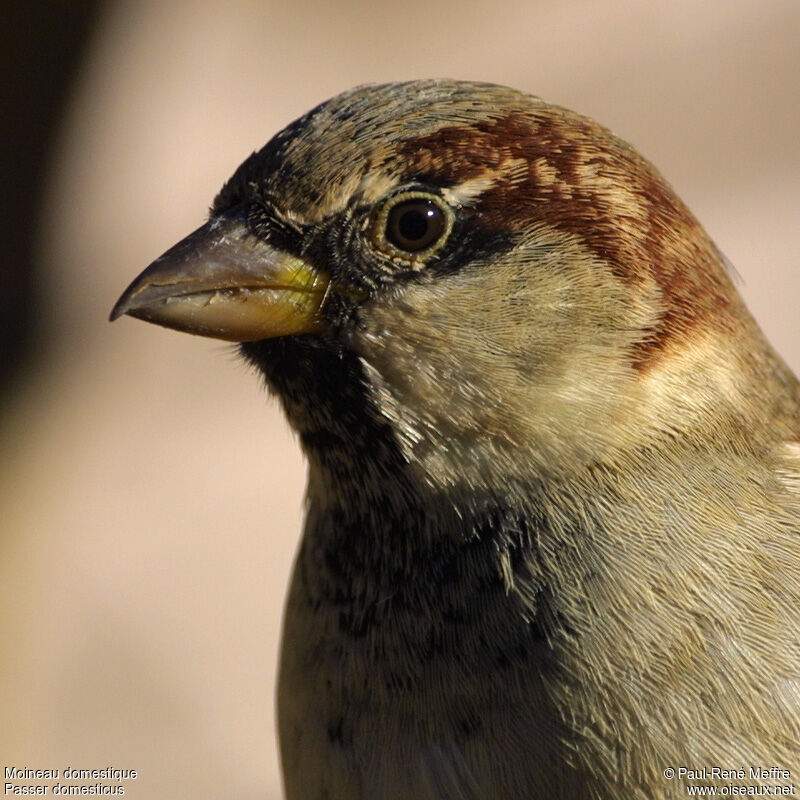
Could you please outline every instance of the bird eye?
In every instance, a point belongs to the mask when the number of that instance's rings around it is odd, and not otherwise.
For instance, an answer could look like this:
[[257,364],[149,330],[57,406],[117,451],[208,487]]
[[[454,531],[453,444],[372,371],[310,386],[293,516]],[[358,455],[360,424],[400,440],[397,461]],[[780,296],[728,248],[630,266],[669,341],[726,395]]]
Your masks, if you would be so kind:
[[410,254],[416,254],[433,249],[444,240],[450,229],[452,213],[439,198],[433,195],[404,194],[393,198],[380,216],[378,229],[382,228],[385,241],[398,250]]

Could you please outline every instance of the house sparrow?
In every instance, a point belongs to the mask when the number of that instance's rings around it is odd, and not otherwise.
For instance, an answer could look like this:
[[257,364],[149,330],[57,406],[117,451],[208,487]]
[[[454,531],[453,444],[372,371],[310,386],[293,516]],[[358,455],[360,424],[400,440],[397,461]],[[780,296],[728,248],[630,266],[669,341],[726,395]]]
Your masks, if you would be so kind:
[[[453,81],[418,81],[352,89],[313,109],[248,158],[219,192],[208,222],[149,266],[125,292],[113,310],[183,331],[237,341],[284,407],[309,461],[307,518],[286,608],[278,697],[282,767],[289,800],[467,800],[679,798],[694,783],[788,786],[800,776],[800,386],[749,315],[713,242],[658,172],[630,146],[590,119],[505,87]],[[710,768],[746,771],[724,780]]]

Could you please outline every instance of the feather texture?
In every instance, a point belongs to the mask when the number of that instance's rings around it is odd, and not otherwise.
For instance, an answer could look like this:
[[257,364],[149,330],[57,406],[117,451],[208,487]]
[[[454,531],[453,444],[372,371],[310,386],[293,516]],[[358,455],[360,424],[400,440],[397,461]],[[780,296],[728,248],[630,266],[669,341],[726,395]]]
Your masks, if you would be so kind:
[[[751,787],[788,785],[800,775],[800,387],[747,312],[718,249],[659,173],[622,140],[587,118],[507,88],[448,80],[355,88],[315,108],[246,160],[216,198],[211,218],[246,220],[248,234],[329,281],[318,317],[304,334],[244,343],[241,350],[281,401],[309,460],[308,515],[287,603],[279,686],[279,722],[286,789],[289,800],[514,799],[662,800],[687,796],[687,777],[664,777],[672,769],[777,767],[791,774],[747,773]],[[419,197],[449,221],[433,246],[405,252],[382,226],[392,202]]]

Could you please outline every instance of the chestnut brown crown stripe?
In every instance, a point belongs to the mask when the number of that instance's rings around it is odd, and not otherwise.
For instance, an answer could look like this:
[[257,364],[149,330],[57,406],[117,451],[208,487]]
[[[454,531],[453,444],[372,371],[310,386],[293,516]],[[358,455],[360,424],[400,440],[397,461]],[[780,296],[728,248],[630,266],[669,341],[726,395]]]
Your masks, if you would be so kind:
[[[515,229],[538,222],[575,234],[622,280],[634,286],[650,279],[659,289],[663,312],[657,325],[645,335],[632,354],[634,366],[643,371],[656,362],[671,345],[700,334],[710,326],[730,327],[734,320],[727,310],[735,300],[735,291],[710,238],[655,168],[609,131],[590,120],[560,109],[538,106],[529,113],[515,113],[469,125],[445,126],[430,134],[405,141],[399,149],[414,175],[452,187],[495,172],[494,182],[482,193],[475,206],[485,224],[498,229]],[[519,175],[519,169],[503,171],[503,165],[527,164],[527,174]],[[627,196],[618,190],[622,185],[629,187]]]

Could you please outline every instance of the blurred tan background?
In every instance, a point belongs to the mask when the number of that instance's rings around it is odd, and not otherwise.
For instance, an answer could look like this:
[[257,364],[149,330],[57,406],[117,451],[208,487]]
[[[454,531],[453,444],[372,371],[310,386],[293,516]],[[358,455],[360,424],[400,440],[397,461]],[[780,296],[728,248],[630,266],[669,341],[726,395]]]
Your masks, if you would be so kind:
[[795,0],[674,0],[668,4],[627,0],[496,0],[492,3],[416,0],[394,3],[118,0],[101,6],[81,55],[35,207],[37,292],[33,360],[17,373],[0,406],[0,766],[136,768],[140,776],[125,792],[131,798],[279,798],[280,788],[273,719],[273,687],[282,598],[301,522],[304,464],[280,413],[227,345],[171,333],[127,319],[110,326],[105,317],[122,289],[148,262],[200,223],[216,191],[242,159],[288,122],[327,97],[358,83],[438,75],[507,83],[593,116],[633,143],[666,175],[740,272],[747,302],[781,354],[800,371],[800,259],[796,240],[800,202],[800,4]]

